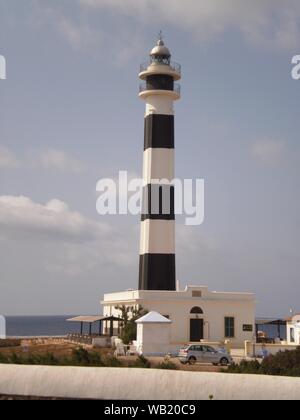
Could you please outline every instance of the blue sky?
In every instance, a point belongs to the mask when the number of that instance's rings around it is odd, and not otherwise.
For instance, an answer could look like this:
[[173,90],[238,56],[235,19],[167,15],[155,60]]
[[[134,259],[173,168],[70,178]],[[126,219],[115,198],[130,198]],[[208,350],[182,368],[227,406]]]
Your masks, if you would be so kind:
[[299,311],[300,240],[299,235],[299,102],[300,82],[291,78],[291,58],[300,52],[300,3],[293,0],[265,0],[246,2],[239,0],[188,0],[184,2],[144,0],[9,0],[0,0],[0,53],[7,59],[7,80],[0,82],[0,314],[43,314],[96,313],[103,293],[137,287],[138,277],[139,217],[99,217],[96,212],[96,183],[100,177],[116,177],[119,170],[127,170],[133,175],[142,173],[144,104],[138,99],[138,70],[162,29],[174,60],[183,65],[182,98],[176,105],[176,176],[183,178],[204,178],[206,185],[206,216],[204,225],[195,228],[185,227],[179,219],[177,229],[177,272],[182,288],[187,284],[208,285],[211,290],[256,292],[259,316],[287,315],[290,308]]

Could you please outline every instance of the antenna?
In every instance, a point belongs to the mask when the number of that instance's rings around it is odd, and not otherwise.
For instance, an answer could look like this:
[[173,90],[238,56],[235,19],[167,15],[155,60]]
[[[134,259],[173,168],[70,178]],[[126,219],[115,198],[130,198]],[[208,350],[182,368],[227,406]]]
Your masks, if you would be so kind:
[[162,42],[163,42],[163,34],[162,30],[160,30],[159,35],[159,41]]

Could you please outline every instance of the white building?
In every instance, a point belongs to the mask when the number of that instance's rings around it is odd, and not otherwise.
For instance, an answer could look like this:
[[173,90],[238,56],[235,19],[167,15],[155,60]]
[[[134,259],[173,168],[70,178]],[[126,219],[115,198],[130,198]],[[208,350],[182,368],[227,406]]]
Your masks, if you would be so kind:
[[164,355],[170,352],[171,348],[170,349],[171,336],[171,332],[170,328],[172,323],[172,321],[156,312],[150,312],[144,316],[136,321],[137,327],[137,335],[136,346],[137,350],[140,354],[147,355]]
[[300,314],[293,316],[287,323],[287,340],[289,345],[300,345]]
[[171,347],[179,347],[188,343],[201,341],[220,342],[230,341],[235,348],[243,347],[245,341],[252,341],[255,334],[255,311],[256,303],[254,294],[238,293],[230,293],[210,292],[207,287],[200,287],[188,286],[184,291],[143,291],[137,290],[118,293],[106,294],[102,303],[104,310],[104,316],[121,316],[121,311],[115,308],[123,305],[129,308],[136,308],[141,307],[147,311],[155,311],[168,318],[172,321],[171,328]]

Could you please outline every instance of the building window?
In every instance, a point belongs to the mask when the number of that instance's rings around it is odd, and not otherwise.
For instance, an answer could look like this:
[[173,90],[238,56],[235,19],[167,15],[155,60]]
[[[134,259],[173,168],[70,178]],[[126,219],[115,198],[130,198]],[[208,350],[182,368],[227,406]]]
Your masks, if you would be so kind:
[[195,307],[191,310],[190,314],[204,315],[203,314],[203,310],[199,307]]
[[235,318],[231,317],[226,317],[225,320],[225,338],[234,338],[235,336]]
[[290,331],[290,341],[291,343],[295,343],[295,332],[294,328],[291,328]]
[[202,292],[200,291],[193,291],[192,293],[192,297],[195,298],[202,298]]

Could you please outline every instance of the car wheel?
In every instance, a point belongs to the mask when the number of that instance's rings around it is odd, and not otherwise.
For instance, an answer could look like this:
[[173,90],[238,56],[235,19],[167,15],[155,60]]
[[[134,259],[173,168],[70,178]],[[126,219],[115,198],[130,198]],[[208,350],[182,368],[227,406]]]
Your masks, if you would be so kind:
[[195,365],[196,363],[196,358],[194,357],[190,357],[189,360],[189,364],[191,365]]
[[229,363],[228,359],[224,358],[222,358],[220,362],[221,366],[226,367],[230,364]]

